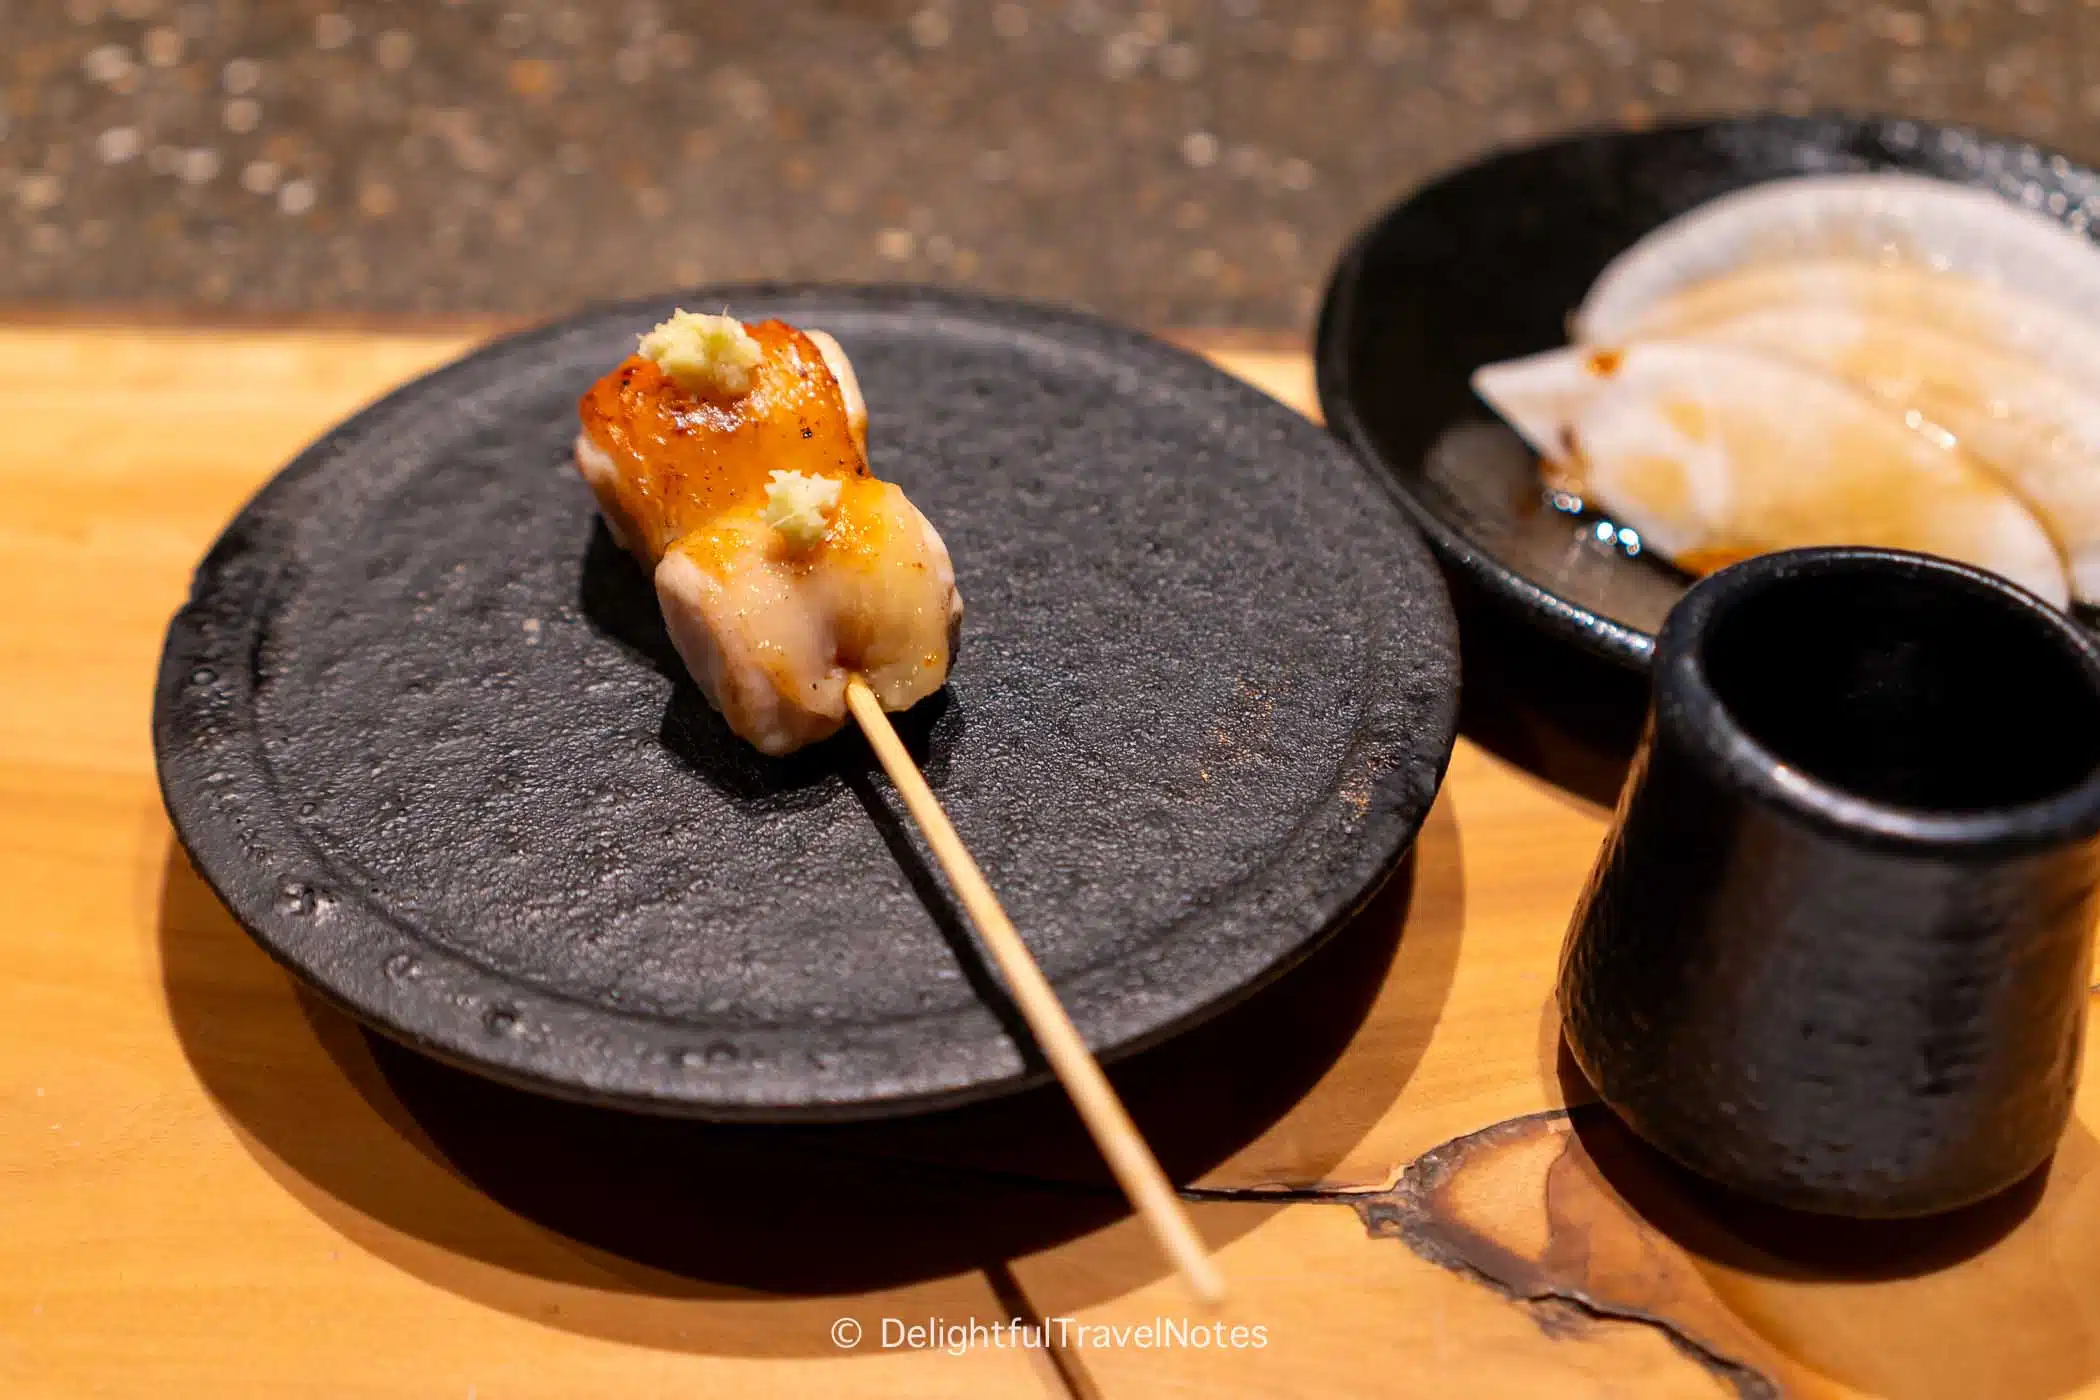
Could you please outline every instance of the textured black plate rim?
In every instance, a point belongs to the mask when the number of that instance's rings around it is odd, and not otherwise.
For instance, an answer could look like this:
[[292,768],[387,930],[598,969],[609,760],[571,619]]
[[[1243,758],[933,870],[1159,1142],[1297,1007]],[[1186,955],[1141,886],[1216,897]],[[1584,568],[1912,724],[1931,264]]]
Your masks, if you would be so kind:
[[[663,1063],[696,1064],[705,1030],[579,1003],[526,986],[434,946],[362,902],[346,901],[332,913],[328,934],[286,937],[283,904],[306,897],[304,885],[263,877],[256,861],[231,857],[222,846],[227,815],[191,798],[210,787],[227,754],[182,742],[181,694],[195,672],[208,669],[234,681],[238,758],[271,773],[254,725],[248,666],[267,605],[295,559],[270,557],[270,541],[253,538],[247,524],[295,482],[325,469],[345,447],[386,426],[402,402],[567,331],[577,321],[653,311],[662,296],[592,306],[558,322],[502,337],[383,396],[311,443],[245,505],[198,566],[189,598],[170,625],[156,688],[154,743],[163,798],[183,851],[253,940],[325,1001],[419,1052],[534,1092],[654,1112],[725,1120],[836,1121],[914,1113],[1015,1092],[1051,1078],[1037,1058],[1017,1073],[890,1096],[761,1100],[705,1074],[663,1074]],[[1234,895],[1305,931],[1293,946],[1197,967],[1183,1011],[1146,1025],[1099,1017],[1089,1032],[1104,1060],[1131,1054],[1173,1037],[1246,998],[1303,960],[1370,900],[1406,856],[1443,776],[1455,740],[1458,698],[1456,627],[1441,576],[1399,519],[1390,574],[1443,659],[1434,722],[1404,736],[1415,761],[1385,768],[1354,842],[1318,839],[1341,818],[1326,807],[1294,832]],[[846,306],[875,315],[933,314],[1055,337],[1061,334],[1182,363],[1183,369],[1211,377],[1279,425],[1282,451],[1330,452],[1360,472],[1368,469],[1308,421],[1187,350],[1072,309],[908,285],[753,283],[705,287],[684,292],[687,301]],[[418,960],[438,967],[458,1009],[455,1015],[405,1014],[417,994],[379,973],[382,957],[322,958],[323,946],[355,941],[377,951],[413,944]],[[577,1076],[574,1045],[487,1034],[485,1016],[544,1016],[549,1025],[619,1027],[626,1053],[584,1055],[593,1072]],[[238,843],[298,845],[303,867],[330,875],[329,862],[296,834],[282,810],[237,819]],[[1374,743],[1360,727],[1349,743],[1352,754]],[[1382,472],[1367,477],[1392,496]],[[1068,982],[1113,969],[1097,965]]]
[[1901,121],[1936,131],[1957,131],[1987,144],[2034,151],[2050,161],[2063,160],[2074,170],[2090,173],[2088,167],[2027,140],[1968,125],[1840,111],[1793,115],[1768,112],[1667,123],[1635,132],[1606,127],[1581,128],[1540,141],[1499,146],[1472,160],[1441,170],[1392,201],[1353,238],[1327,284],[1315,333],[1316,390],[1324,420],[1358,457],[1389,480],[1437,555],[1469,580],[1551,636],[1628,669],[1645,674],[1653,663],[1654,635],[1599,614],[1524,577],[1467,538],[1411,489],[1403,474],[1387,465],[1355,410],[1357,395],[1350,378],[1347,348],[1360,301],[1361,264],[1370,247],[1416,199],[1449,180],[1504,158],[1612,138],[1694,133],[1788,122],[1808,126],[1818,121],[1839,121],[1886,126]]

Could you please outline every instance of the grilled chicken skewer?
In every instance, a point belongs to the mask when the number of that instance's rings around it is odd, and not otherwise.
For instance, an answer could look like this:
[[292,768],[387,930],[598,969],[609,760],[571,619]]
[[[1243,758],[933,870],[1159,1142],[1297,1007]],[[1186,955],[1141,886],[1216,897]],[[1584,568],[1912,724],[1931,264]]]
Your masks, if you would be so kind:
[[616,540],[651,571],[670,636],[697,683],[734,732],[767,754],[780,755],[833,734],[846,722],[846,678],[858,672],[888,711],[906,709],[944,685],[963,613],[951,562],[940,536],[895,485],[872,477],[865,453],[866,410],[851,366],[832,337],[769,321],[754,325],[681,312],[643,338],[640,348],[583,396],[574,458]]
[[838,731],[850,710],[902,797],[1012,992],[1016,1004],[1116,1177],[1166,1255],[1201,1301],[1221,1298],[1223,1281],[1162,1170],[886,718],[941,688],[953,657],[962,611],[949,556],[938,534],[896,487],[871,476],[866,455],[866,411],[852,368],[832,338],[771,321],[753,325],[681,312],[643,338],[637,351],[583,396],[574,457],[617,541],[652,571],[670,635],[696,681],[736,733],[769,755],[785,753]]

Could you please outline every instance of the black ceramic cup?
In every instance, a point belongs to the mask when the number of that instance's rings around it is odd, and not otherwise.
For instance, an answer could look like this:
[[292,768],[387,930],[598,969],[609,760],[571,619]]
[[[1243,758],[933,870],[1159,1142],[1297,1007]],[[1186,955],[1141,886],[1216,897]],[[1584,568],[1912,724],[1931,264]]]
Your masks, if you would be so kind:
[[2070,619],[2014,586],[1962,565],[1891,551],[1828,548],[1759,556],[1700,581],[1671,612],[1658,637],[1647,725],[1614,822],[1564,945],[1558,990],[1566,1045],[1602,1098],[1644,1139],[1696,1173],[1770,1203],[1861,1218],[1919,1215],[1966,1205],[2020,1181],[2047,1160],[2067,1122],[2076,1082],[2100,876],[2100,648]]

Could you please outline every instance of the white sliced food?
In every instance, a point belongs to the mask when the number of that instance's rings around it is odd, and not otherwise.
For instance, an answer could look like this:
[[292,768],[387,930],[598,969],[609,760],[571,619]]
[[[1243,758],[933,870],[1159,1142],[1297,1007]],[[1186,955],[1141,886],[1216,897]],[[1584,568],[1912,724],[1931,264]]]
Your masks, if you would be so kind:
[[1560,463],[1585,494],[1639,533],[1648,546],[1697,574],[1758,553],[1810,545],[1873,545],[1940,554],[2000,573],[2061,607],[2068,595],[2057,546],[2027,507],[1987,471],[1943,439],[1914,430],[1865,395],[1826,376],[1737,347],[1649,340],[1618,349],[1570,348],[1484,367],[1472,377],[1475,391],[1542,454]]
[[1755,310],[1680,333],[1690,339],[1751,350],[1842,379],[1865,391],[1916,427],[1943,429],[1970,456],[1997,473],[2048,527],[2068,561],[2073,595],[2086,602],[2100,601],[2100,397],[2046,371],[2035,362],[1900,316],[1862,314],[1840,303]]
[[1783,310],[1804,315],[1830,310],[1896,320],[1969,340],[1985,350],[2035,361],[2100,398],[2100,326],[2048,302],[1970,278],[1907,264],[1874,264],[1838,258],[1814,258],[1752,265],[1682,289],[1651,305],[1610,343],[1643,338],[1687,338],[1716,323],[1755,313]]
[[2086,320],[2100,320],[2100,260],[2089,240],[2047,216],[1986,190],[1907,173],[1803,175],[1770,181],[1710,201],[1653,231],[1615,259],[1594,283],[1573,320],[1576,339],[1613,345],[1633,338],[1649,309],[1687,287],[1751,265],[1786,260],[1839,258],[1853,261],[1902,263],[1965,277],[2050,303]]

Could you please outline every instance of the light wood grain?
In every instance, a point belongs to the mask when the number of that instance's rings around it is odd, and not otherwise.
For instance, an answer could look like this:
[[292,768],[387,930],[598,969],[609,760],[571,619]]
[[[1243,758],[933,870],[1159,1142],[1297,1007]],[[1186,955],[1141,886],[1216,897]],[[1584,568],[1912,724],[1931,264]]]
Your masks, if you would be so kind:
[[[461,349],[460,336],[45,327],[0,330],[0,691],[0,1395],[30,1400],[286,1397],[861,1396],[1666,1396],[1744,1393],[1897,1397],[2100,1395],[2100,1175],[2092,1172],[2100,1077],[2088,1073],[2074,1133],[2040,1194],[1954,1236],[1856,1242],[1850,1267],[1804,1264],[1802,1248],[1715,1212],[1584,1108],[1566,1118],[1549,1001],[1555,949],[1606,814],[1463,741],[1408,872],[1359,923],[1294,976],[1217,1022],[1112,1073],[1172,1173],[1200,1187],[1189,1211],[1235,1287],[1221,1320],[1265,1331],[1261,1348],[885,1349],[881,1319],[1055,1317],[1125,1327],[1190,1314],[1176,1283],[1103,1180],[1076,1120],[1053,1094],[902,1125],[795,1133],[650,1123],[530,1100],[415,1062],[305,999],[237,929],[173,847],[154,783],[147,723],[159,637],[198,557],[239,503],[306,440],[362,402]],[[1303,407],[1311,381],[1300,357],[1239,352],[1227,364]],[[840,1316],[868,1329],[850,1353],[828,1337]]]

